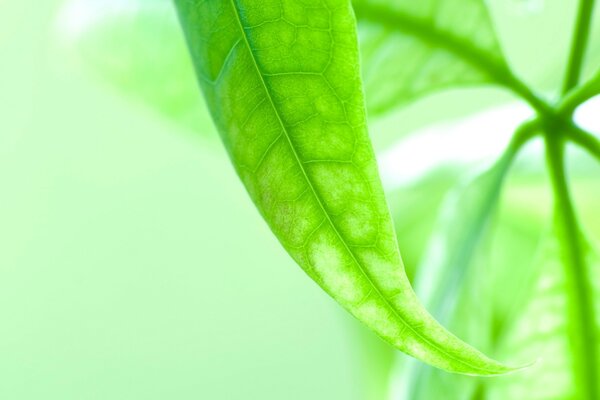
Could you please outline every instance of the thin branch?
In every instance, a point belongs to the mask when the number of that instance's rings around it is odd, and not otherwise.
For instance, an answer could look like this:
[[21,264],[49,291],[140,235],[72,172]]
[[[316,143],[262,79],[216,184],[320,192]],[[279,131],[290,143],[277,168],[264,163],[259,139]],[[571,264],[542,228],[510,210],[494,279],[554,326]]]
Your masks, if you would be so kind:
[[568,66],[563,88],[563,94],[567,93],[579,83],[583,61],[589,39],[590,28],[593,8],[595,0],[580,0],[575,28],[575,32],[572,43]]
[[581,147],[587,150],[591,154],[600,162],[600,140],[598,137],[591,133],[582,129],[574,124],[571,124],[571,126],[568,126],[566,133],[569,139]]
[[558,106],[557,109],[560,115],[571,116],[577,107],[593,97],[600,94],[600,70],[591,80],[579,87],[569,92]]

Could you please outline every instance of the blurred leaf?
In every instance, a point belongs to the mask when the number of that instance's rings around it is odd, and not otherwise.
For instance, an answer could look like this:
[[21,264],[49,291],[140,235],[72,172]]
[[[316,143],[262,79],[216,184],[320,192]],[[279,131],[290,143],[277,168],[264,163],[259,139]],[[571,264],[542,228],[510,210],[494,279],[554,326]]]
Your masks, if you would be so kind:
[[[570,263],[563,250],[564,243],[556,231],[546,239],[540,253],[536,289],[533,291],[526,307],[503,345],[503,351],[523,359],[540,358],[535,365],[521,374],[516,375],[510,379],[501,379],[490,381],[487,390],[489,400],[512,398],[525,398],[535,400],[566,399],[588,399],[581,387],[574,383],[580,380],[575,365],[572,331],[578,323],[573,319],[570,302],[567,268],[571,268]],[[589,275],[597,276],[600,265],[596,253],[587,247],[585,258]],[[594,307],[598,310],[600,289],[597,279],[593,279]],[[596,328],[596,341],[599,333]]]
[[[460,320],[452,326],[460,336],[466,338],[481,348],[489,347],[488,339],[491,325],[489,321],[490,308],[489,303],[484,300],[487,296],[485,285],[487,271],[485,255],[487,232],[497,204],[502,184],[514,154],[509,152],[490,168],[465,180],[447,196],[441,208],[436,227],[424,252],[415,280],[416,290],[426,306],[442,324],[448,325],[453,321]],[[410,361],[398,376],[398,387],[405,387],[404,398],[417,399],[427,399],[440,398],[449,384],[465,398],[475,389],[476,382],[472,379],[462,379],[439,374],[430,367]],[[469,306],[456,318],[458,304],[465,304]]]
[[[489,217],[483,229],[457,290],[447,299],[455,306],[441,307],[446,310],[443,321],[451,330],[489,352],[509,357],[510,353],[499,347],[499,343],[514,325],[514,320],[521,315],[524,302],[529,297],[536,270],[532,264],[541,233],[541,226],[546,214],[534,208],[547,197],[547,191],[540,190],[544,181],[534,182],[513,177],[503,196],[501,207]],[[392,386],[398,388],[394,400],[425,400],[441,398],[456,399],[484,399],[487,379],[478,380],[467,377],[452,376],[428,367],[407,361],[404,356],[397,359],[397,370],[392,379]],[[467,220],[473,220],[463,209],[461,200],[464,196],[465,206],[471,200],[486,196],[477,193],[478,183],[489,188],[492,182],[489,178],[494,176],[492,168],[462,184],[462,192],[457,189],[448,196],[445,203],[447,207],[453,203],[455,213],[468,216]],[[534,361],[537,356],[518,360],[523,363]],[[520,372],[505,378],[510,380],[522,373]],[[445,224],[438,223],[439,229],[447,229]],[[450,208],[445,208],[446,213],[452,213]],[[446,284],[442,282],[440,286],[444,288]],[[457,218],[456,224],[462,224]]]
[[[141,100],[166,116],[197,132],[205,134],[213,131],[212,124],[204,102],[199,92],[193,68],[172,3],[164,0],[129,0],[109,1],[99,6],[97,0],[76,0],[66,4],[64,14],[71,19],[82,18],[76,23],[79,27],[68,32],[85,67],[110,83],[119,90]],[[90,15],[86,19],[80,15]]]
[[[537,270],[535,261],[539,253],[540,243],[547,233],[545,227],[550,211],[543,204],[548,195],[543,181],[527,179],[522,182],[517,182],[513,179],[507,188],[503,199],[498,222],[495,229],[493,245],[489,255],[490,261],[490,266],[488,270],[487,285],[489,296],[490,306],[493,311],[490,323],[491,345],[495,351],[499,351],[498,346],[510,332],[516,319],[521,315],[523,308],[535,284]],[[514,192],[522,192],[528,197],[526,202],[521,201],[520,194]]]
[[517,129],[507,149],[494,164],[481,171],[476,171],[450,193],[443,204],[437,223],[437,228],[431,237],[418,270],[415,281],[416,289],[436,318],[445,323],[453,315],[459,293],[474,266],[474,260],[489,228],[490,223],[496,211],[502,188],[508,172],[520,148],[537,130],[537,123],[531,122],[522,125]]
[[446,200],[441,212],[438,222],[438,227],[433,235],[425,252],[425,258],[419,267],[416,288],[419,294],[423,298],[437,318],[443,321],[451,315],[457,293],[460,289],[461,283],[471,266],[472,260],[487,229],[498,201],[502,184],[511,161],[513,157],[503,157],[492,167],[476,177],[469,180],[450,194]]
[[431,0],[425,1],[399,0],[391,2],[386,0],[354,0],[353,4],[359,21],[364,82],[369,111],[375,114],[384,112],[432,91],[459,85],[471,85],[503,82],[508,71],[486,7],[482,0]]
[[398,349],[435,366],[449,371],[478,375],[504,374],[510,369],[486,357],[443,329],[420,305],[405,275],[367,131],[354,16],[348,1],[338,0],[307,6],[301,3],[280,0],[215,2],[179,0],[176,4],[207,102],[237,171],[261,213],[283,245],[309,276],[350,312]]
[[436,228],[436,213],[444,202],[448,192],[458,183],[461,172],[450,168],[442,167],[409,185],[400,187],[390,193],[386,193],[394,222],[396,233],[402,253],[402,257],[406,265],[407,274],[413,283],[420,259],[424,256],[428,240]]

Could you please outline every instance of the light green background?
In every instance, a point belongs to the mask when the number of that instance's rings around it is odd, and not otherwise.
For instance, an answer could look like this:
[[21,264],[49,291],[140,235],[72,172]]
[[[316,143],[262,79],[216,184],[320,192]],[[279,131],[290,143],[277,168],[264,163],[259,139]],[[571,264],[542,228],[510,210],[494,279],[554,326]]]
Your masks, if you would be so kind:
[[[36,1],[0,0],[0,400],[282,399],[381,399],[381,384],[389,357],[387,347],[347,316],[297,268],[276,242],[252,206],[218,142],[210,137],[197,136],[77,69],[56,41],[56,16],[61,0]],[[562,74],[560,49],[567,46],[569,26],[559,23],[574,12],[568,1],[546,0],[547,14],[518,17],[521,2],[497,0],[492,2],[505,49],[520,75],[540,88],[549,88]],[[507,99],[495,92],[482,97],[451,92],[416,104],[373,125],[377,147],[389,144],[395,137],[432,121]],[[415,249],[404,249],[410,261]],[[589,60],[600,59],[600,52],[592,53]],[[409,229],[405,241],[414,238]]]
[[169,399],[363,399],[357,337],[349,327],[356,324],[316,287],[281,249],[248,200],[219,144],[194,136],[83,75],[66,63],[53,40],[55,1],[0,3],[0,184],[0,386],[1,400]]

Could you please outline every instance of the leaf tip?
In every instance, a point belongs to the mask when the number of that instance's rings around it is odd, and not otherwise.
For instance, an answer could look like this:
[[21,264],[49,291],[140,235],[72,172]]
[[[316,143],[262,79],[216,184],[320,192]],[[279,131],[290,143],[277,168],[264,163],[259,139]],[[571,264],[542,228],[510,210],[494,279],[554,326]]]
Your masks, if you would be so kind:
[[543,359],[538,358],[533,361],[517,366],[513,367],[509,366],[499,363],[496,369],[484,375],[474,374],[478,376],[493,377],[504,376],[514,374],[528,369],[539,363]]

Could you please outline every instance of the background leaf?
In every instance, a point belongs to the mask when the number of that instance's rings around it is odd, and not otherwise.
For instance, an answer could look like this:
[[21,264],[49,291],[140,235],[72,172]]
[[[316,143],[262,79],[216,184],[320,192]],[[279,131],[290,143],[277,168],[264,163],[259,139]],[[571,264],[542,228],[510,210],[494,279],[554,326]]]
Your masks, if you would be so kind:
[[[488,279],[489,227],[500,196],[500,189],[513,156],[510,152],[486,170],[469,177],[448,194],[440,210],[437,226],[426,248],[415,279],[416,291],[423,300],[426,306],[441,323],[448,325],[460,315],[460,322],[451,324],[455,331],[481,348],[490,348],[491,332],[491,310],[488,289],[484,283]],[[404,387],[404,398],[425,399],[440,398],[448,388],[448,382],[466,399],[476,388],[477,382],[472,379],[449,378],[426,366],[406,360],[396,378],[398,387]]]
[[370,113],[381,113],[435,90],[460,85],[474,85],[502,81],[506,67],[495,32],[483,0],[433,0],[416,2],[409,0],[390,1],[382,0],[354,0],[353,4],[359,21],[364,82]]
[[[500,341],[510,330],[513,321],[520,311],[535,277],[531,263],[537,248],[543,222],[548,213],[539,204],[548,194],[543,189],[543,182],[537,174],[530,176],[526,162],[532,155],[527,151],[528,157],[521,157],[510,177],[508,190],[503,194],[499,209],[481,218],[481,209],[490,207],[490,196],[502,175],[502,162],[497,163],[482,173],[470,172],[471,179],[465,180],[454,190],[449,193],[440,212],[436,229],[432,234],[433,240],[422,254],[420,268],[438,268],[441,276],[434,295],[445,293],[438,300],[442,307],[430,309],[449,328],[491,354],[510,356],[499,347]],[[450,376],[434,369],[417,364],[399,355],[391,382],[392,399],[428,400],[433,398],[474,399],[484,398],[487,379],[480,380]],[[417,270],[417,278],[432,279],[422,269]],[[450,258],[442,257],[442,249],[449,249]],[[404,242],[403,229],[398,229],[400,243]],[[535,357],[526,361],[520,358],[521,363],[534,361]],[[449,261],[459,259],[463,262],[458,264]],[[420,292],[425,300],[429,300],[426,293]]]
[[[401,386],[413,385],[406,393],[399,393],[394,399],[426,399],[443,396],[454,399],[481,399],[530,398],[548,400],[583,399],[587,397],[574,395],[572,358],[567,339],[565,288],[560,241],[544,227],[551,215],[548,199],[549,193],[546,183],[536,172],[529,171],[524,162],[532,158],[530,153],[527,158],[523,157],[523,165],[518,163],[508,183],[499,214],[489,234],[485,236],[474,260],[478,266],[463,282],[455,310],[448,320],[448,326],[470,341],[472,336],[489,335],[489,343],[481,348],[499,357],[516,356],[520,363],[540,359],[535,365],[524,371],[505,377],[477,380],[454,378],[422,366],[413,366],[417,370],[427,370],[426,374],[414,374],[414,369],[405,369],[406,361],[400,357],[397,372],[392,379],[392,385]],[[595,176],[597,167],[584,158],[574,157],[573,168],[577,171],[576,190],[584,221],[594,235],[600,233],[600,221],[597,216],[595,202],[598,192]],[[588,245],[587,261],[593,275],[597,277],[599,267],[597,253]],[[556,327],[548,330],[549,323]],[[407,375],[412,373],[413,377],[407,380]],[[595,301],[598,308],[598,296]]]
[[[521,398],[528,398],[536,400],[557,399],[586,399],[585,393],[580,392],[581,388],[572,383],[578,379],[575,375],[569,331],[573,328],[569,326],[568,287],[564,270],[570,267],[561,250],[562,240],[553,232],[543,244],[537,266],[538,273],[534,290],[531,294],[526,306],[502,346],[504,352],[513,354],[520,359],[536,356],[540,359],[531,369],[510,380],[500,379],[489,383],[488,392],[490,399]],[[596,254],[590,251],[587,255],[587,264],[591,274],[597,276],[600,266]],[[596,310],[598,306],[598,286],[596,282],[594,286]]]
[[418,269],[418,265],[425,252],[428,240],[437,228],[436,212],[443,204],[448,191],[460,181],[460,172],[443,169],[440,171],[436,171],[409,185],[404,185],[391,192],[387,195],[394,220],[395,227],[402,253],[402,257],[405,262],[409,278],[413,283]]

